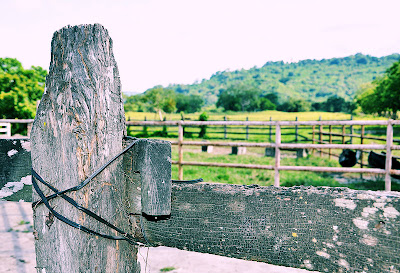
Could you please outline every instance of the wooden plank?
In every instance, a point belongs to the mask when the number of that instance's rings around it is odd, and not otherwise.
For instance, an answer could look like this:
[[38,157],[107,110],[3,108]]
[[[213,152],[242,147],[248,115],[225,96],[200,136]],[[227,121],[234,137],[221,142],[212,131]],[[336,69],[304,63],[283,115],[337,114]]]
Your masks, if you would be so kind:
[[243,259],[325,272],[395,272],[400,270],[400,257],[395,254],[400,243],[400,197],[398,193],[389,193],[365,191],[356,191],[343,188],[311,187],[298,187],[286,188],[209,184],[188,185],[180,183],[173,185],[172,196],[172,211],[170,219],[153,222],[143,220],[142,224],[144,233],[148,241],[154,245],[163,245],[191,251],[202,252]]
[[[125,155],[124,158],[131,157],[133,162],[133,172],[139,173],[140,177],[140,185],[133,185],[133,187],[140,187],[141,204],[141,208],[140,212],[135,211],[130,213],[144,213],[150,216],[165,216],[170,215],[171,211],[171,146],[169,142],[161,140],[140,139],[135,145],[129,155]],[[136,198],[136,194],[134,193],[128,199]]]
[[[51,61],[49,72],[46,81],[46,90],[40,103],[31,133],[32,167],[43,179],[59,190],[64,190],[78,185],[100,167],[122,150],[122,141],[126,131],[120,80],[117,64],[114,58],[111,39],[102,25],[90,25],[68,26],[58,31],[53,35]],[[125,241],[117,241],[91,235],[58,220],[42,203],[34,208],[34,226],[37,267],[38,272],[135,272],[139,268],[137,264],[137,248]],[[125,180],[123,176],[122,156],[105,169],[86,186],[80,190],[67,194],[79,204],[98,214],[106,220],[123,230],[130,230],[124,203]],[[87,226],[98,232],[111,235],[117,235],[111,229],[73,207],[62,198],[54,198],[50,202],[57,212],[83,226]],[[44,186],[40,186],[43,192],[47,195],[54,193]],[[34,194],[33,199],[38,201],[38,195]]]

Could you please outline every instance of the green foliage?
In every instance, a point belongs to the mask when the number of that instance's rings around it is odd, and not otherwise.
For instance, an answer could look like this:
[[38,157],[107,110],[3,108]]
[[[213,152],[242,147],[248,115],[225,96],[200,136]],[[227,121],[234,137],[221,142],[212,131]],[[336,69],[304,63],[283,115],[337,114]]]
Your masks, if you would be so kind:
[[41,97],[44,91],[45,79],[48,72],[40,67],[35,67],[33,66],[29,69],[24,69],[21,64],[17,59],[9,58],[0,58],[0,118],[16,118],[25,119],[34,118],[36,111],[36,102],[41,99]]
[[176,106],[177,112],[193,113],[201,111],[200,110],[204,103],[204,99],[199,95],[195,95],[191,94],[189,95],[181,94],[177,94],[176,97]]
[[[250,86],[242,84],[237,84],[229,87],[225,90],[220,93],[216,106],[224,108],[225,111],[235,111],[250,112],[264,110],[272,110],[276,109],[276,105],[270,101],[266,95],[262,95],[262,91],[257,88]],[[271,97],[275,98],[273,95]]]
[[180,94],[176,93],[172,90],[163,88],[162,86],[157,86],[153,88],[148,90],[143,94],[134,95],[130,96],[124,96],[124,108],[126,112],[143,112],[145,111],[158,113],[160,117],[160,120],[162,120],[162,113],[168,113],[181,112],[192,113],[200,111],[204,101],[202,97],[198,95],[192,95]]
[[[207,127],[206,125],[201,125],[203,126],[200,126],[199,138],[204,138],[206,137],[206,133]],[[199,121],[207,121],[209,118],[209,116],[207,112],[203,112],[199,117]]]
[[356,106],[352,101],[347,102],[344,98],[334,95],[329,97],[328,97],[326,101],[324,102],[319,103],[317,102],[312,104],[312,110],[315,111],[337,112],[339,112],[351,113],[355,110]]
[[309,111],[311,107],[311,103],[304,100],[300,99],[289,98],[286,102],[278,106],[277,110],[281,111],[290,112],[304,112]]
[[231,86],[220,94],[217,103],[217,107],[222,107],[226,110],[248,112],[253,111],[259,108],[259,99],[261,92],[259,89],[250,86],[239,84]]
[[363,113],[375,113],[382,116],[391,116],[396,119],[397,115],[397,112],[400,111],[400,61],[397,61],[388,69],[383,77],[377,79],[370,84],[363,86],[356,98],[357,102],[361,106]]
[[[232,86],[239,84],[250,86],[261,90],[263,94],[274,93],[283,101],[291,97],[295,99],[301,99],[314,102],[323,102],[329,97],[335,95],[348,101],[352,100],[360,85],[371,81],[382,76],[388,67],[400,59],[400,54],[394,54],[384,57],[379,58],[361,54],[357,54],[349,57],[318,60],[305,60],[295,63],[273,62],[267,62],[263,67],[254,67],[248,70],[243,69],[234,71],[220,71],[211,76],[211,78],[191,85],[171,85],[167,87],[179,93],[201,95],[205,100],[205,105],[208,106],[215,104],[218,99],[218,95]],[[274,105],[279,104],[269,98]]]
[[274,110],[276,109],[276,105],[270,100],[266,97],[263,97],[259,98],[259,110],[263,111],[264,110]]
[[124,108],[126,112],[132,111],[136,111],[141,112],[146,111],[158,113],[160,120],[163,120],[162,113],[171,113],[175,112],[176,108],[175,94],[174,90],[166,89],[160,86],[157,86],[148,90],[143,94],[136,95],[125,97]]

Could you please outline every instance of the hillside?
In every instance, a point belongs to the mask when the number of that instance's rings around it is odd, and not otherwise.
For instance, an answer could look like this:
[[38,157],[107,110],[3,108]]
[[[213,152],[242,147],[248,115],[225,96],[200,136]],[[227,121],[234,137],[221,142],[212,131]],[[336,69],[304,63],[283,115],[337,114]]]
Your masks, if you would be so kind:
[[188,85],[175,84],[167,87],[179,93],[196,94],[203,96],[206,101],[206,105],[214,104],[218,98],[218,94],[229,86],[240,83],[246,84],[260,88],[264,93],[277,93],[281,101],[285,101],[288,97],[299,98],[317,102],[324,101],[328,96],[337,95],[348,100],[352,99],[361,84],[369,82],[380,76],[396,61],[400,59],[400,54],[394,54],[380,58],[361,54],[357,54],[348,57],[317,60],[305,60],[294,63],[274,62],[267,62],[263,67],[254,67],[248,70],[224,71],[217,72],[208,79],[204,79],[199,83]]

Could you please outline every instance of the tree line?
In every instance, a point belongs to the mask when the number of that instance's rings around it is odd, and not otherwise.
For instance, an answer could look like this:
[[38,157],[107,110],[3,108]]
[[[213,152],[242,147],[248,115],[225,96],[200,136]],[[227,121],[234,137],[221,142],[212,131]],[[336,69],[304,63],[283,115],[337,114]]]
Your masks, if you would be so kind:
[[[142,94],[128,96],[124,96],[124,103],[125,111],[152,112],[158,113],[161,120],[163,113],[193,113],[203,111],[205,106],[212,111],[238,111],[247,112],[269,110],[274,110],[290,112],[317,111],[353,113],[355,111],[360,111],[364,113],[396,118],[400,108],[400,60],[396,60],[382,75],[369,82],[362,84],[352,99],[347,99],[335,94],[328,96],[323,100],[315,101],[297,96],[284,96],[278,92],[268,89],[263,89],[245,82],[237,82],[219,90],[214,108],[207,106],[207,98],[199,93],[187,93],[160,86],[153,87]],[[36,110],[36,104],[43,94],[47,71],[40,67],[33,66],[26,70],[16,58],[0,58],[0,118],[21,118],[25,119],[34,118]],[[364,59],[359,56],[358,62],[361,66],[370,61],[368,57]],[[332,58],[331,65],[335,65],[338,60]]]

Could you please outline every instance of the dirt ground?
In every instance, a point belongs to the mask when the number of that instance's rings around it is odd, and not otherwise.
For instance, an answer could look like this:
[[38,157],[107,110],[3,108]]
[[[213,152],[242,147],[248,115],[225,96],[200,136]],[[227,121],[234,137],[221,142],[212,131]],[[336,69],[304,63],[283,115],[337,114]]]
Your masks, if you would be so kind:
[[[141,273],[157,273],[161,272],[182,273],[236,273],[243,272],[291,273],[310,272],[305,270],[276,266],[263,263],[246,261],[213,255],[179,250],[165,247],[149,248],[142,247],[139,251],[138,259],[141,265]],[[20,202],[0,201],[0,242],[0,273],[36,273],[35,267],[36,263],[35,261],[34,240],[33,235],[31,203],[25,202]]]

